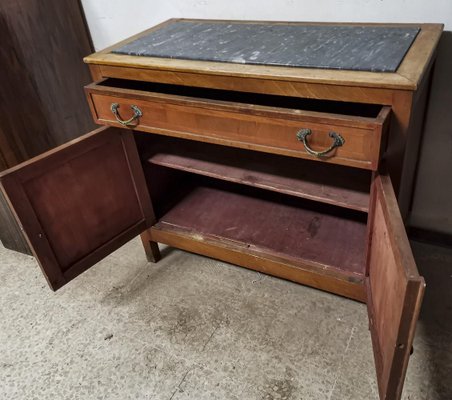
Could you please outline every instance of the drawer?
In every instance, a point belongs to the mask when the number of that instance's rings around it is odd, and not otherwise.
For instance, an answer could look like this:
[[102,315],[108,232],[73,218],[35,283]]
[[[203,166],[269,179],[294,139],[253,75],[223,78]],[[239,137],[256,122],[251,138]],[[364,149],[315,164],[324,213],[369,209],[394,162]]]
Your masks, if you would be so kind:
[[374,170],[378,167],[382,142],[390,111],[390,107],[375,105],[338,102],[228,91],[115,79],[107,79],[90,85],[85,88],[95,121],[100,124],[116,126],[126,126],[141,131],[254,150]]

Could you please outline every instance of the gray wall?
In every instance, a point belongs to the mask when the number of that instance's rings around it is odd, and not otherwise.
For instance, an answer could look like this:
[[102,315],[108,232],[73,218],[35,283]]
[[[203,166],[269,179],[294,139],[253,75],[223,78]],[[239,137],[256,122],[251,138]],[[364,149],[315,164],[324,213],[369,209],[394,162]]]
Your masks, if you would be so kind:
[[122,1],[100,0],[81,0],[84,8],[95,47],[99,50],[117,42],[167,19],[176,17],[222,19],[301,21],[349,22],[402,22],[425,23],[429,22],[444,23],[447,30],[452,30],[452,0],[285,0],[134,0]]
[[418,168],[413,208],[410,225],[452,235],[452,32],[448,31],[443,33],[439,46],[427,117]]

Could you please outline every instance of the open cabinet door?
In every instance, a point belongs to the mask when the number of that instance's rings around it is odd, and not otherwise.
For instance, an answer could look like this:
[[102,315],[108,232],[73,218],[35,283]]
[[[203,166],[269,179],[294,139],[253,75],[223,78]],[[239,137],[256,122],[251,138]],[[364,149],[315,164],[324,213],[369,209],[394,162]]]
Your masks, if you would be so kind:
[[371,334],[376,367],[380,399],[393,400],[400,399],[413,340],[416,325],[422,300],[425,284],[423,279],[418,273],[389,176],[381,175],[375,178],[373,185],[374,200],[371,218],[371,231],[367,270],[367,301]]
[[132,132],[124,129],[110,128],[101,128],[43,154],[0,174],[1,188],[10,205],[51,288],[56,290],[149,227],[153,221],[153,212],[142,169]]

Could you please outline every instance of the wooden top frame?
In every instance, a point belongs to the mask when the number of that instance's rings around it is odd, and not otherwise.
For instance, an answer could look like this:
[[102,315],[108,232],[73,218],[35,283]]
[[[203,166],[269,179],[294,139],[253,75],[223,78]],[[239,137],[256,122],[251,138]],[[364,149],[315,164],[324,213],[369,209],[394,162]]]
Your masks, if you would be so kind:
[[[84,61],[89,64],[116,67],[146,69],[158,71],[178,72],[205,75],[228,76],[269,80],[349,86],[368,87],[409,90],[413,91],[417,89],[431,61],[435,54],[435,50],[443,29],[443,24],[387,24],[365,23],[341,23],[345,25],[357,25],[403,27],[420,27],[420,31],[399,67],[395,73],[322,69],[238,64],[204,61],[200,61],[124,55],[111,53],[115,49],[120,47],[169,23],[176,21],[199,21],[196,19],[171,19],[92,55],[85,57]],[[337,23],[295,22],[270,22],[275,24],[337,25]],[[261,23],[264,21],[246,21],[248,23]],[[241,23],[245,21],[226,21],[230,23]],[[225,22],[222,20],[209,20],[209,22]]]

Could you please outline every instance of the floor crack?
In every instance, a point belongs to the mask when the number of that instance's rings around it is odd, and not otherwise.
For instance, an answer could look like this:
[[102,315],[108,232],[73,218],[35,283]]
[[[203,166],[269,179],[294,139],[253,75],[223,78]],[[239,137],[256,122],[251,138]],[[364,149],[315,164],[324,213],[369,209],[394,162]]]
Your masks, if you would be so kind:
[[172,394],[169,400],[172,400],[176,393],[180,390],[181,386],[185,380],[188,374],[188,373],[192,371],[191,367],[184,375],[182,379],[177,386],[175,390]]
[[[346,354],[348,352],[351,342],[352,339],[356,330],[356,326],[353,326],[351,330],[350,336],[349,336],[346,347],[341,360],[341,366],[345,360]],[[330,400],[334,392],[339,376],[339,372],[338,372],[335,377],[335,379],[332,388],[328,397],[328,400]]]
[[211,341],[213,337],[220,327],[220,325],[219,325],[215,327],[214,331],[213,331],[204,345],[201,351],[202,352],[203,352],[209,343]]

